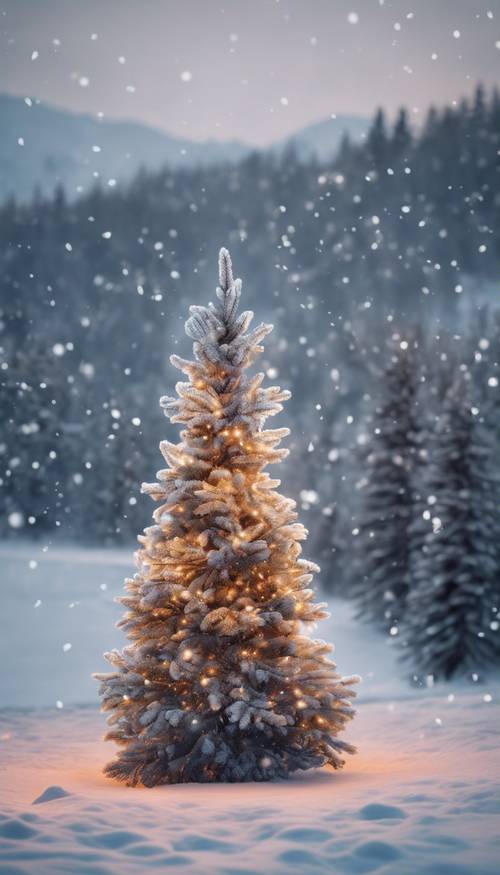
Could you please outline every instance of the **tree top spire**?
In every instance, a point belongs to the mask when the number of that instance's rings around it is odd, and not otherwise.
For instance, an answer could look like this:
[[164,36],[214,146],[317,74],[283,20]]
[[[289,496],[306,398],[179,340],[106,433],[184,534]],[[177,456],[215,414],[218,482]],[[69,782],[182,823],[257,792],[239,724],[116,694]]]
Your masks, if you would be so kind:
[[230,254],[227,248],[222,247],[219,252],[219,286],[222,292],[227,292],[233,284],[232,262]]
[[[241,292],[241,280],[233,278],[231,259],[227,248],[221,248],[219,255],[219,285],[216,291],[218,301],[207,306],[194,305],[189,308],[190,316],[184,325],[188,336],[194,340],[194,352],[198,360],[210,361],[214,366],[224,360],[230,368],[244,368],[251,364],[258,353],[263,350],[258,344],[272,329],[272,325],[261,324],[248,334],[247,330],[253,318],[253,311],[247,310],[238,315],[238,309]],[[170,360],[177,367],[178,359],[174,355]]]

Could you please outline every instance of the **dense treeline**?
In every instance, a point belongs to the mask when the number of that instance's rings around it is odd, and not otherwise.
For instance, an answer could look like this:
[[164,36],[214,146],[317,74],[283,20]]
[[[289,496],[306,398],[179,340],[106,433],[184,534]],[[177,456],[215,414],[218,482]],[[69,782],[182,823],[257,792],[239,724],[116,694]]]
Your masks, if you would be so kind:
[[493,233],[500,216],[500,96],[478,90],[473,100],[441,111],[431,110],[422,129],[415,135],[403,110],[392,126],[379,111],[364,144],[345,143],[330,164],[302,163],[292,151],[281,157],[256,153],[238,165],[186,171],[141,172],[130,186],[120,190],[98,187],[73,203],[59,189],[51,200],[36,195],[27,207],[8,201],[0,211],[0,297],[2,352],[1,533],[51,536],[59,529],[65,537],[104,542],[132,539],[148,520],[152,508],[138,494],[138,483],[151,478],[161,461],[157,448],[160,437],[173,437],[156,404],[176,378],[167,364],[169,352],[183,350],[181,325],[189,304],[206,299],[206,290],[214,287],[214,259],[220,244],[230,244],[238,274],[245,278],[245,305],[276,324],[275,340],[267,345],[264,364],[271,382],[276,378],[294,391],[287,415],[292,426],[291,457],[281,473],[289,492],[299,500],[312,537],[308,550],[323,562],[325,584],[335,586],[338,558],[350,554],[363,460],[357,437],[380,378],[375,374],[386,353],[386,337],[406,336],[416,321],[426,332],[441,332],[441,326],[460,335],[472,311],[492,297],[500,262],[500,243]]

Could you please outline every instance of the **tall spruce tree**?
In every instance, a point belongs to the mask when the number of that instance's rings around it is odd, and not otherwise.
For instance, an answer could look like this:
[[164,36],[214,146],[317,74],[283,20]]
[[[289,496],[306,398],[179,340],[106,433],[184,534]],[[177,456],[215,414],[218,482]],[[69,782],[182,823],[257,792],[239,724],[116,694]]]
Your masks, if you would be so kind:
[[409,340],[402,340],[399,336],[391,341],[391,359],[379,378],[380,391],[370,423],[371,440],[363,449],[365,475],[361,483],[361,489],[356,561],[359,582],[352,591],[363,618],[373,620],[383,629],[397,627],[404,613],[409,583],[408,533],[412,518],[414,499],[414,472],[418,459],[418,435],[419,431],[418,392],[420,373],[418,340],[415,335]]
[[123,651],[106,654],[115,671],[100,675],[103,709],[110,712],[108,737],[124,747],[116,759],[104,768],[107,774],[129,783],[150,786],[163,783],[262,780],[321,765],[343,766],[342,754],[354,748],[336,736],[354,714],[350,702],[357,677],[340,678],[328,656],[330,645],[303,635],[302,625],[325,617],[324,605],[315,605],[309,584],[316,566],[299,557],[306,530],[296,521],[295,504],[275,491],[279,483],[262,470],[267,464],[280,461],[288,451],[276,448],[288,429],[262,430],[266,418],[279,412],[288,393],[275,386],[260,388],[264,375],[248,376],[246,370],[262,350],[260,343],[273,326],[262,324],[248,334],[252,312],[237,313],[241,282],[233,280],[229,253],[222,248],[219,261],[220,278],[216,304],[192,307],[185,331],[194,340],[194,362],[172,356],[170,361],[190,378],[177,384],[178,398],[163,397],[160,402],[171,422],[184,424],[179,445],[163,441],[159,447],[169,467],[158,472],[158,483],[144,484],[142,490],[161,503],[154,515],[155,524],[145,530],[137,556],[138,574],[126,583],[127,595],[121,599],[128,611],[121,623],[131,642]]
[[500,654],[499,612],[500,608],[500,585],[498,577],[500,533],[500,477],[497,471],[494,433],[474,410],[465,376],[461,373],[448,390],[431,444],[424,480],[428,506],[424,513],[424,519],[417,522],[417,528],[421,533],[420,544],[413,531],[411,555],[411,587],[400,638],[416,674],[447,678],[456,674],[477,673],[498,661]]

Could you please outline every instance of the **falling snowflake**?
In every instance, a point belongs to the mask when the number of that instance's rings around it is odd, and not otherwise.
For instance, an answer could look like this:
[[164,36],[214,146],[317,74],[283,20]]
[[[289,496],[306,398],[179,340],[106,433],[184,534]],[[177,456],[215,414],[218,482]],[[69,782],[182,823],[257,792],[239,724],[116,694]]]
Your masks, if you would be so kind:
[[22,513],[17,511],[14,511],[9,514],[8,518],[8,522],[10,527],[16,529],[23,527],[24,523],[24,517]]

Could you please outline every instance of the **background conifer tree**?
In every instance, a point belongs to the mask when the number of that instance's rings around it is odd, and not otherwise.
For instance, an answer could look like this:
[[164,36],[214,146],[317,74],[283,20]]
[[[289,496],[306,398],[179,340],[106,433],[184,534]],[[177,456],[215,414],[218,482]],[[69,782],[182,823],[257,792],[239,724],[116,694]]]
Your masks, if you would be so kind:
[[304,528],[297,522],[294,502],[277,494],[278,482],[262,470],[267,464],[280,461],[288,451],[276,448],[288,429],[263,430],[265,418],[279,412],[289,393],[275,386],[262,388],[263,373],[248,377],[246,370],[262,350],[260,343],[273,326],[262,324],[248,333],[252,312],[237,313],[241,283],[233,280],[229,253],[224,249],[220,252],[218,303],[193,307],[185,329],[194,342],[194,362],[172,356],[171,362],[190,378],[177,384],[178,398],[163,397],[160,402],[171,422],[184,424],[179,445],[163,441],[159,447],[169,467],[158,472],[158,483],[144,484],[142,490],[161,503],[154,515],[155,524],[145,530],[137,556],[138,574],[126,583],[127,595],[121,599],[128,611],[121,623],[131,643],[121,652],[106,654],[115,671],[99,676],[104,710],[110,711],[108,738],[122,745],[121,753],[104,771],[130,784],[263,780],[320,765],[343,766],[342,754],[354,749],[336,736],[353,714],[349,700],[356,677],[340,678],[328,657],[330,646],[305,636],[302,625],[326,617],[322,605],[315,605],[309,584],[316,566],[300,557]]
[[[498,663],[500,652],[499,610],[500,606],[500,586],[498,581],[500,480],[497,470],[494,434],[484,421],[474,415],[469,387],[462,373],[449,388],[431,443],[424,475],[423,489],[428,506],[413,535],[410,568],[411,586],[407,601],[406,613],[400,636],[408,658],[417,674],[445,678],[460,673],[480,672],[481,667]],[[427,531],[422,534],[424,523]]]
[[353,586],[353,595],[357,600],[362,618],[374,620],[384,629],[396,628],[404,613],[409,583],[408,531],[412,521],[415,498],[414,491],[414,473],[418,458],[418,392],[420,373],[419,346],[415,336],[407,341],[398,339],[391,342],[391,357],[379,380],[379,394],[371,422],[371,440],[363,449],[366,473],[362,487],[357,550],[358,584]]

